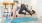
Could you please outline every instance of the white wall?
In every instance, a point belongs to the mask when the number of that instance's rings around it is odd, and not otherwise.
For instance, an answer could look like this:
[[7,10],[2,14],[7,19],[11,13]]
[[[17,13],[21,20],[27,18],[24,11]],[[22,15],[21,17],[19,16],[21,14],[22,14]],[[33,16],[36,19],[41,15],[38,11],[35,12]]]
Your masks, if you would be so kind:
[[31,0],[32,2],[31,1],[32,6],[32,10],[35,10],[36,12],[36,0]]
[[21,0],[17,0],[19,1],[20,4],[21,2]]
[[36,0],[37,3],[36,4],[37,13],[37,17],[40,18],[41,17],[42,19],[42,0]]
[[0,6],[0,18],[3,14],[3,6]]
[[20,1],[24,4],[28,4],[27,5],[31,6],[31,0],[22,0]]
[[13,0],[3,0],[3,2],[13,2]]
[[3,12],[2,8],[2,4],[3,0],[0,0],[0,17],[1,17],[3,13],[1,12]]
[[42,0],[32,0],[32,9],[36,11],[37,15],[36,15],[38,19],[42,19]]
[[3,0],[0,0],[0,5],[2,5]]

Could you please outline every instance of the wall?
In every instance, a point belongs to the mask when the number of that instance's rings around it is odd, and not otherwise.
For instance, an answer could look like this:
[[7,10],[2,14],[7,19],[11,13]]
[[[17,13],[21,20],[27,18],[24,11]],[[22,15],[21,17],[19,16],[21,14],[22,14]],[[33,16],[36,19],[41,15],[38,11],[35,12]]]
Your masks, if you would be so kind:
[[2,15],[2,4],[3,0],[0,0],[0,18]]
[[31,6],[31,0],[21,0],[22,3],[27,5]]
[[38,19],[42,19],[42,0],[32,0],[32,9],[35,10],[37,15],[36,15]]
[[3,0],[3,2],[13,2],[13,0]]
[[2,5],[3,0],[0,0],[0,5]]
[[32,2],[31,1],[32,6],[32,10],[35,10],[36,12],[36,0],[31,0]]
[[36,0],[37,3],[36,4],[37,13],[37,17],[41,19],[42,17],[42,0]]

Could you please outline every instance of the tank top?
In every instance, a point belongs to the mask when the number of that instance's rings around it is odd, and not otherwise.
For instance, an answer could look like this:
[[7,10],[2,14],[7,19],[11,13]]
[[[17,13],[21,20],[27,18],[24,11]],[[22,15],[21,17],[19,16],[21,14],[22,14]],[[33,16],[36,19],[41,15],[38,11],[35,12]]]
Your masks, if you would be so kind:
[[16,10],[17,12],[20,8],[17,4],[16,6]]

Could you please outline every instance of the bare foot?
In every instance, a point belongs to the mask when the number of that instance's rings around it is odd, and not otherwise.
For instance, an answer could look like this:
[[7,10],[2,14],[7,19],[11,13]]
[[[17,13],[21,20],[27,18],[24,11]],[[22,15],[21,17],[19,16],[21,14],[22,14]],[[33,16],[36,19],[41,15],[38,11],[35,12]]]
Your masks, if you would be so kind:
[[26,15],[29,15],[28,11],[27,13],[26,11]]

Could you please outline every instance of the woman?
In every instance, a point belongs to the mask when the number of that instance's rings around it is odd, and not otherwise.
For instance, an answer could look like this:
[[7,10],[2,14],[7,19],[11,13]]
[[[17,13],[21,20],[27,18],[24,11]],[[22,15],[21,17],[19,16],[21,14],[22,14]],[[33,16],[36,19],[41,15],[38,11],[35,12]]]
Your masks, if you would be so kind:
[[[28,10],[24,8],[22,8],[21,4],[16,4],[18,5],[14,5],[13,11],[13,15],[10,21],[10,22],[7,23],[11,23],[12,21],[16,16],[16,11],[19,9],[23,10],[22,9],[27,11],[28,13]],[[29,13],[30,13],[30,12],[29,11]]]

